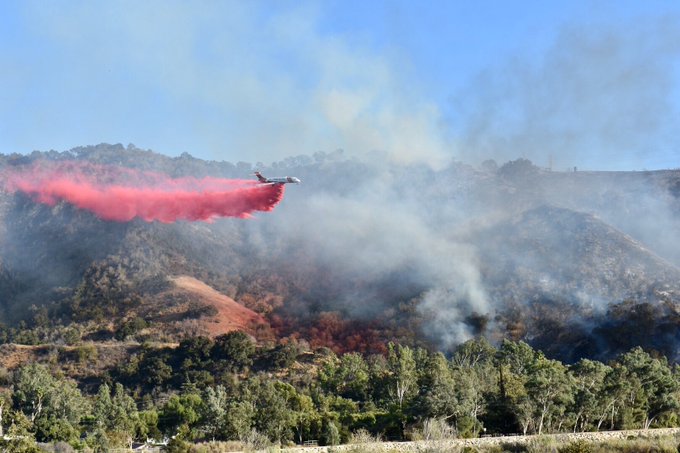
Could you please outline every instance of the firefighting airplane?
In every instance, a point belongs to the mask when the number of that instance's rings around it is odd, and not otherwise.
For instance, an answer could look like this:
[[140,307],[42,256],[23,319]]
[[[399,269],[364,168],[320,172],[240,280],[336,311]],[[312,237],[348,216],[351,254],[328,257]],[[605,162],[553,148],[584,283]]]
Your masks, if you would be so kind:
[[292,177],[288,176],[284,177],[279,177],[267,178],[262,175],[259,171],[255,171],[254,174],[258,179],[260,183],[265,184],[281,184],[292,183],[296,184],[301,183],[300,179],[296,177]]

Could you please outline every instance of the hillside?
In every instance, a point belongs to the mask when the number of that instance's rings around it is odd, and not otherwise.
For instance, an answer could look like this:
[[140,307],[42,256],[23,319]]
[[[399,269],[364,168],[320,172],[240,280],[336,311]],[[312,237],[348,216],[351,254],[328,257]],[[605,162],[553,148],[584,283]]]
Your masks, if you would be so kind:
[[[186,325],[187,320],[199,315],[194,327],[197,330],[193,334],[214,337],[233,331],[242,331],[255,334],[258,329],[265,329],[269,326],[263,316],[237,303],[233,299],[218,292],[203,282],[188,276],[170,277],[171,288],[161,292],[154,298],[158,308],[145,313],[145,318],[154,323],[175,325],[179,334],[190,329]],[[187,303],[172,306],[172,302],[183,301]]]
[[[520,159],[490,171],[456,163],[437,171],[423,165],[400,166],[347,159],[340,152],[292,158],[257,168],[267,175],[298,175],[305,183],[289,190],[273,212],[257,214],[254,219],[223,219],[207,222],[109,222],[63,202],[50,207],[20,193],[0,193],[0,305],[5,326],[35,329],[30,341],[46,341],[57,326],[75,326],[91,338],[111,339],[127,324],[140,317],[147,326],[134,336],[172,342],[186,334],[218,335],[235,329],[244,330],[263,340],[288,337],[339,350],[382,351],[390,338],[445,350],[477,334],[497,341],[505,337],[525,340],[568,362],[583,357],[608,358],[635,344],[619,340],[622,336],[674,356],[677,337],[674,333],[680,277],[680,244],[672,234],[680,224],[677,214],[680,172],[564,173],[543,171]],[[100,145],[58,153],[35,153],[30,156],[0,156],[0,170],[42,159],[75,160],[154,171],[173,176],[247,178],[253,167],[247,163],[206,162],[187,155],[171,158],[130,146]],[[631,337],[632,320],[647,312],[647,330]]]
[[[481,232],[479,238],[482,262],[493,264],[484,268],[485,286],[494,289],[490,296],[503,302],[504,308],[497,312],[497,321],[507,324],[506,333],[517,339],[529,339],[537,347],[564,360],[573,361],[583,356],[603,358],[623,352],[637,344],[661,351],[674,358],[676,340],[668,337],[660,341],[658,324],[642,325],[642,320],[625,328],[621,326],[612,332],[604,332],[600,325],[611,325],[615,317],[610,311],[622,311],[618,302],[627,301],[631,318],[642,306],[657,313],[651,316],[664,323],[668,309],[676,313],[680,286],[680,269],[652,252],[637,241],[593,215],[547,205],[543,205],[522,213],[510,221]],[[610,335],[635,339],[636,343],[616,339],[617,345],[612,345]]]

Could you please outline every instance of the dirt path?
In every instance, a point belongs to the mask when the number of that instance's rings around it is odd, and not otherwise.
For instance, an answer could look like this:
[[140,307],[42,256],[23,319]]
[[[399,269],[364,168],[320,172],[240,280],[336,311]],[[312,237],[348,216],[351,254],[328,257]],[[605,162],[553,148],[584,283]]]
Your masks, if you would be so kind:
[[348,451],[382,452],[415,453],[457,451],[463,447],[469,446],[474,447],[485,447],[503,444],[525,444],[533,440],[542,439],[552,439],[561,444],[567,444],[575,441],[582,440],[591,442],[613,440],[625,440],[640,437],[653,438],[680,434],[680,428],[664,428],[660,429],[613,431],[581,433],[569,433],[542,435],[487,437],[471,439],[459,439],[436,441],[397,442],[388,442],[369,444],[355,444],[339,445],[331,447],[298,447],[282,449],[281,452],[338,453]]

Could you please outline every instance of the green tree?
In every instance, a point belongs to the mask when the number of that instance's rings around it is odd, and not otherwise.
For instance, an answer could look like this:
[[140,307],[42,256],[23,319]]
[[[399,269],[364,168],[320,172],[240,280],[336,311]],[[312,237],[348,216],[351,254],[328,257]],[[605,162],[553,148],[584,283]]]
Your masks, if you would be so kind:
[[203,401],[201,417],[201,427],[209,438],[224,440],[243,440],[251,433],[255,411],[254,404],[248,399],[252,396],[247,388],[243,386],[243,392],[236,391],[237,395],[232,394],[225,386],[207,387],[203,395]]
[[284,369],[290,367],[295,361],[299,353],[299,348],[295,343],[290,342],[278,345],[266,353],[266,358],[268,365],[275,368]]
[[392,414],[397,421],[399,426],[399,436],[403,439],[407,420],[405,411],[409,408],[414,398],[418,392],[418,378],[416,370],[416,363],[414,357],[413,350],[407,346],[395,345],[389,342],[388,347],[387,364],[389,373],[387,379],[388,394],[392,403]]
[[595,424],[600,416],[603,402],[604,382],[605,377],[611,370],[611,368],[600,362],[583,359],[570,368],[570,373],[572,374],[575,387],[574,399],[571,411],[573,419],[573,431],[584,431],[595,428]]
[[225,422],[225,435],[227,439],[239,440],[244,441],[252,432],[254,421],[256,414],[256,409],[255,405],[252,401],[244,400],[232,400],[228,403],[227,410],[227,416]]
[[497,360],[506,367],[512,373],[519,376],[526,376],[534,362],[536,353],[528,344],[522,341],[516,342],[504,339],[497,354]]
[[454,367],[452,374],[454,385],[455,398],[457,406],[455,417],[456,427],[459,433],[463,437],[476,437],[482,428],[479,418],[485,413],[487,404],[486,397],[487,393],[493,390],[496,384],[493,367],[483,367],[476,365],[480,368],[466,368]]
[[320,425],[321,421],[320,415],[316,410],[314,403],[311,397],[298,391],[293,387],[284,383],[280,390],[286,394],[287,406],[292,413],[292,424],[297,442],[300,444],[306,439],[312,438],[312,433],[316,431]]
[[204,412],[203,403],[201,396],[193,391],[171,396],[162,408],[159,417],[159,429],[167,435],[172,436],[176,435],[187,440],[192,440],[196,434],[193,430],[196,426],[200,419],[200,414]]
[[11,408],[12,402],[12,395],[10,389],[0,388],[0,438],[4,437],[4,426],[7,414]]
[[226,430],[227,409],[230,397],[224,386],[218,385],[216,388],[210,387],[206,388],[203,397],[204,403],[202,407],[203,411],[201,415],[202,423],[203,428],[208,436],[214,439],[220,439]]
[[139,423],[137,430],[136,438],[141,439],[145,439],[149,438],[159,440],[161,439],[162,435],[158,428],[159,416],[157,410],[153,408],[150,409],[139,411]]
[[322,435],[324,444],[330,446],[336,445],[340,444],[341,440],[340,433],[338,428],[334,421],[328,420],[324,425],[323,433]]
[[131,445],[139,426],[140,421],[137,407],[134,401],[125,391],[124,387],[120,383],[116,383],[114,388],[113,397],[111,396],[110,389],[106,384],[100,386],[94,405],[93,413],[96,426],[105,430],[108,438],[115,446],[127,445]]
[[104,428],[108,427],[108,420],[111,404],[111,400],[110,387],[105,383],[99,387],[97,395],[96,395],[93,407],[93,412],[94,422],[96,426]]
[[206,367],[211,361],[211,353],[215,345],[209,338],[201,336],[187,337],[181,341],[175,352],[182,364],[182,369],[185,370],[194,367]]
[[89,433],[86,439],[86,444],[96,452],[99,453],[105,453],[111,451],[112,445],[110,440],[104,428],[102,427],[96,427],[94,431]]
[[[641,416],[641,428],[648,429],[660,416],[675,410],[680,407],[677,397],[678,383],[674,378],[673,374],[665,358],[661,359],[653,358],[641,348],[637,347],[620,357],[618,361],[625,377],[630,385],[628,400],[630,407],[639,409]],[[636,426],[639,420],[632,419]]]
[[11,411],[9,415],[10,420],[10,424],[7,430],[7,438],[0,436],[0,446],[4,453],[41,453],[42,451],[38,446],[35,441],[34,435],[31,431],[32,423],[25,414],[20,411]]
[[537,433],[542,434],[546,421],[555,418],[561,419],[565,412],[567,405],[573,401],[573,385],[566,368],[561,362],[545,358],[540,352],[529,370],[528,380],[525,385],[528,396],[534,407],[535,413],[534,425]]
[[89,405],[78,389],[74,382],[65,379],[52,376],[45,366],[34,363],[20,369],[15,377],[14,405],[26,414],[30,421],[35,425],[37,438],[42,441],[63,440],[69,440],[77,437],[78,433],[77,427],[81,419],[89,410]]
[[[639,383],[629,381],[630,376],[627,369],[619,363],[614,363],[612,368],[609,370],[604,379],[602,397],[598,410],[599,414],[596,428],[599,430],[608,419],[609,423],[609,429],[614,430],[617,422],[622,426],[625,419],[629,420],[632,414],[639,412],[639,408],[631,407],[626,409],[627,405],[635,403],[639,398],[639,392],[640,388]],[[628,413],[620,417],[622,411]],[[637,379],[633,376],[633,380]]]
[[327,358],[319,371],[319,376],[320,384],[327,390],[335,394],[358,401],[366,401],[369,391],[369,379],[370,375],[368,366],[362,355],[358,353],[348,353],[343,355],[339,359],[333,355]]
[[522,341],[516,342],[504,340],[495,356],[498,378],[498,395],[493,405],[496,413],[502,415],[496,417],[496,422],[503,432],[515,432],[518,427],[523,433],[527,433],[533,422],[533,404],[528,397],[525,385],[528,379],[528,374],[536,359],[536,353],[529,345]]
[[417,381],[416,364],[412,349],[407,346],[395,345],[389,342],[387,360],[389,372],[389,394],[394,402],[402,412],[404,404],[408,403],[418,392]]
[[161,356],[154,356],[144,360],[140,366],[137,374],[140,378],[140,382],[147,387],[153,388],[165,386],[173,376],[174,370]]
[[460,368],[476,368],[482,365],[492,365],[497,351],[484,337],[477,339],[472,339],[465,342],[458,346],[455,350],[451,360],[453,365]]
[[457,402],[459,406],[459,412],[456,418],[456,426],[461,436],[468,437],[477,436],[482,427],[480,417],[486,412],[488,404],[487,395],[492,394],[495,390],[497,383],[494,361],[497,351],[486,339],[481,338],[467,341],[456,348],[452,358],[453,372],[453,377],[456,383],[455,388]]
[[445,357],[440,353],[435,353],[431,358],[421,381],[421,393],[419,397],[420,416],[426,418],[449,419],[455,416],[458,410],[458,402],[455,397],[455,384],[449,364]]
[[255,345],[251,337],[243,332],[237,331],[218,336],[215,340],[211,352],[213,359],[217,361],[221,361],[228,370],[236,372],[241,371],[252,365],[255,352]]
[[277,381],[254,379],[249,384],[255,405],[256,411],[254,419],[255,428],[274,442],[283,442],[292,439],[295,422],[294,414],[288,404],[288,399],[290,394],[295,391],[290,385]]
[[124,341],[131,337],[132,337],[144,329],[148,327],[147,323],[143,318],[139,317],[135,317],[131,319],[124,322],[116,331],[114,335],[116,339],[120,341]]

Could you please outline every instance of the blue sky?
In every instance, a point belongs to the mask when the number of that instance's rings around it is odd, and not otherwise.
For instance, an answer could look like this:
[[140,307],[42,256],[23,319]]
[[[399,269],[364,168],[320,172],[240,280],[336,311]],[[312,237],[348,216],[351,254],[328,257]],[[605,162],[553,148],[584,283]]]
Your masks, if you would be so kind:
[[395,162],[427,162],[437,166],[454,159],[475,163],[491,157],[501,162],[524,156],[545,167],[551,158],[555,168],[615,169],[680,168],[680,3],[676,1],[366,1],[54,1],[0,1],[0,153],[69,148],[103,142],[129,144],[175,156],[183,152],[207,159],[269,163],[289,156],[341,149],[357,157],[378,149]]

